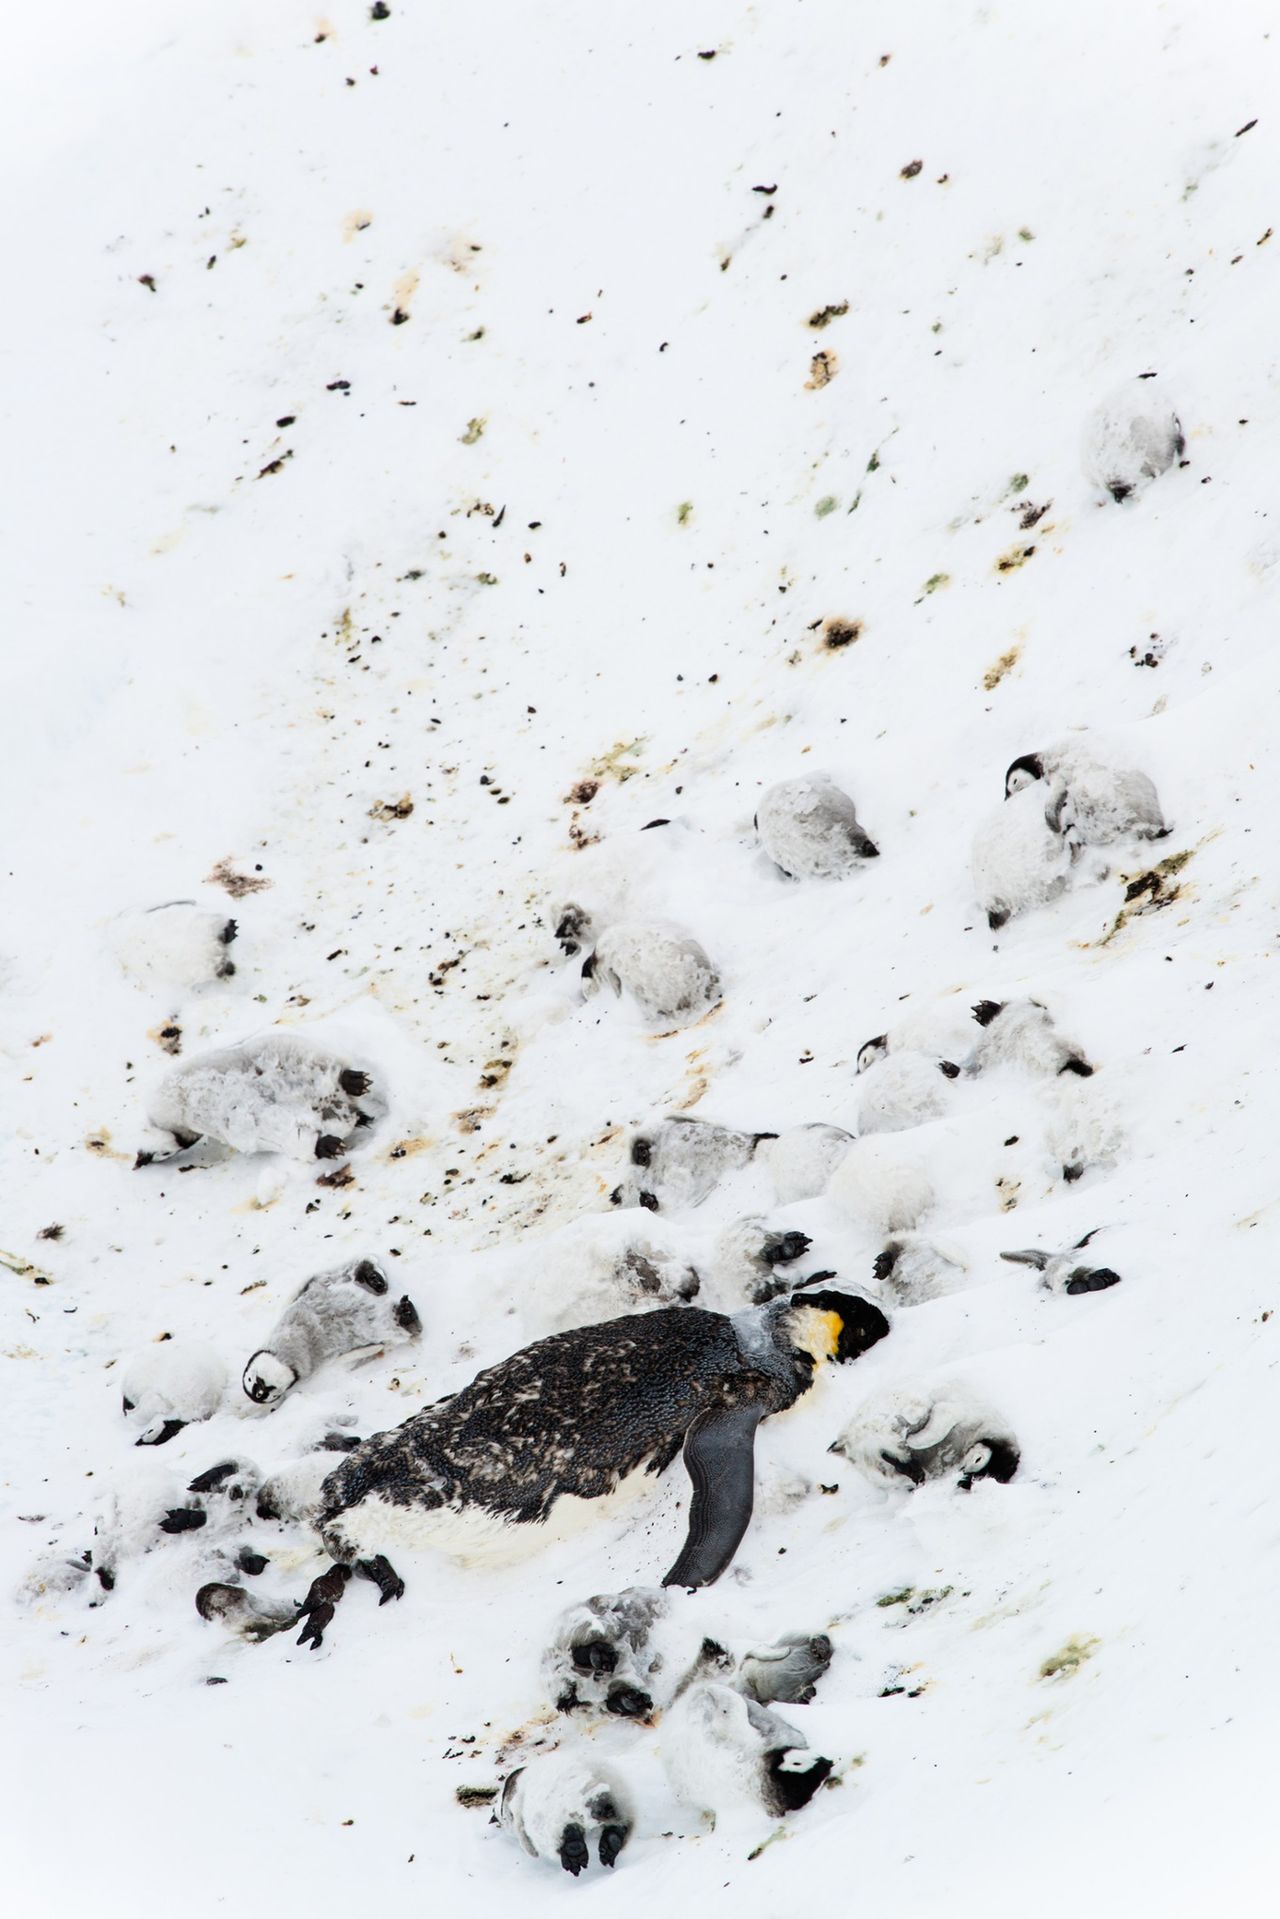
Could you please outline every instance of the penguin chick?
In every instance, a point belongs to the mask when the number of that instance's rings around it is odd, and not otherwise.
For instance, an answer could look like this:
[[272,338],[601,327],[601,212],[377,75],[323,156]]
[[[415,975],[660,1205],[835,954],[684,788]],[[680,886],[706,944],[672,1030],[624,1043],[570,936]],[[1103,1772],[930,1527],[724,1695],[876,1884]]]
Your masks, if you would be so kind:
[[761,1705],[776,1703],[807,1704],[815,1697],[817,1684],[830,1666],[833,1654],[832,1642],[826,1634],[791,1633],[783,1636],[773,1644],[748,1651],[741,1659],[735,1683],[741,1691]]
[[958,1252],[922,1235],[904,1234],[888,1240],[874,1261],[873,1276],[886,1295],[898,1305],[912,1306],[952,1293],[961,1287],[968,1272],[968,1264]]
[[1056,1253],[1037,1248],[1000,1252],[1000,1258],[1006,1262],[1030,1265],[1040,1272],[1042,1286],[1047,1290],[1074,1295],[1104,1290],[1120,1282],[1122,1276],[1108,1267],[1093,1267],[1079,1260],[1078,1254],[1095,1236],[1099,1229],[1094,1228],[1066,1249]]
[[263,1481],[257,1493],[255,1508],[256,1517],[261,1521],[275,1521],[291,1526],[298,1524],[315,1525],[322,1509],[321,1487],[337,1463],[335,1453],[354,1450],[355,1443],[341,1448],[320,1447],[279,1469]]
[[163,1445],[189,1424],[207,1421],[220,1408],[227,1385],[227,1368],[220,1354],[212,1346],[165,1339],[141,1350],[128,1360],[121,1374],[122,1409],[138,1432],[135,1445]]
[[729,1684],[700,1680],[683,1691],[665,1715],[662,1731],[662,1756],[673,1790],[690,1805],[716,1816],[748,1805],[777,1817],[804,1807],[833,1770],[830,1759],[808,1753],[806,1737],[782,1718]]
[[762,795],[754,821],[763,849],[784,874],[793,878],[841,878],[853,871],[860,863],[879,856],[879,850],[859,824],[853,800],[826,776],[807,776],[775,784]]
[[913,1230],[936,1204],[936,1192],[921,1154],[889,1136],[856,1139],[831,1176],[827,1191],[841,1212],[866,1231],[877,1236]]
[[1126,1145],[1125,1131],[1112,1097],[1094,1081],[1084,1082],[1067,1078],[1053,1088],[1047,1138],[1050,1151],[1061,1167],[1064,1180],[1075,1183],[1093,1166],[1112,1167]]
[[1139,769],[1111,763],[1091,753],[1071,739],[1049,748],[1020,756],[1011,763],[1005,775],[1006,798],[1042,782],[1049,824],[1090,846],[1109,844],[1131,834],[1148,841],[1166,837],[1168,833],[1155,784]]
[[630,1718],[645,1718],[654,1711],[655,1680],[665,1664],[660,1652],[650,1643],[653,1626],[668,1613],[669,1595],[661,1588],[629,1587],[616,1594],[600,1594],[560,1614],[542,1660],[543,1679],[557,1711],[568,1713],[583,1709]]
[[975,893],[993,931],[1002,927],[1011,917],[1053,900],[1066,890],[1079,843],[1049,822],[1041,793],[1029,788],[1012,793],[1000,810],[988,816],[975,835],[972,850],[972,873]]
[[200,1616],[207,1621],[220,1623],[231,1633],[250,1643],[258,1643],[297,1624],[298,1609],[295,1604],[261,1597],[236,1584],[209,1582],[196,1592],[195,1604]]
[[1084,472],[1088,481],[1120,503],[1137,494],[1172,467],[1185,453],[1185,438],[1176,412],[1149,380],[1137,378],[1123,383],[1096,408],[1086,425],[1082,453]]
[[573,956],[585,946],[591,944],[594,936],[592,918],[586,908],[571,902],[566,904],[556,917],[554,936],[566,956]]
[[809,1249],[812,1241],[803,1232],[771,1229],[762,1218],[750,1217],[730,1224],[718,1236],[712,1256],[711,1276],[721,1298],[735,1305],[760,1305],[782,1293],[789,1292],[798,1282],[799,1274],[778,1269],[793,1268]]
[[514,1834],[525,1851],[536,1858],[555,1859],[575,1878],[590,1864],[589,1842],[594,1835],[599,1863],[612,1868],[631,1835],[635,1820],[631,1793],[619,1772],[589,1751],[577,1748],[538,1755],[506,1777],[500,1791],[496,1822]]
[[868,1042],[858,1054],[862,1088],[858,1112],[858,1135],[903,1131],[940,1116],[946,1111],[948,1084],[959,1076],[960,1069],[952,1062],[934,1060],[921,1053],[895,1052],[892,1057],[882,1057],[865,1072],[861,1063],[873,1042]]
[[181,900],[119,915],[108,928],[108,943],[117,961],[129,976],[140,983],[191,989],[233,976],[236,969],[229,950],[237,935],[237,922],[223,912],[200,906],[195,901]]
[[968,1491],[977,1478],[992,1478],[1004,1484],[1016,1474],[1020,1458],[1018,1443],[1003,1421],[959,1382],[946,1380],[934,1387],[902,1384],[885,1389],[868,1400],[827,1450],[842,1456],[872,1481],[910,1490],[929,1480],[956,1476],[959,1489]]
[[422,1331],[417,1311],[407,1295],[393,1301],[386,1275],[373,1261],[365,1259],[314,1275],[297,1292],[274,1327],[266,1346],[252,1355],[243,1372],[243,1389],[254,1403],[274,1406],[329,1359],[372,1347],[393,1345],[416,1339]]
[[638,1205],[653,1211],[699,1206],[727,1174],[740,1169],[751,1160],[759,1143],[774,1135],[739,1132],[710,1121],[677,1115],[635,1132],[629,1144],[627,1174],[609,1196],[614,1206]]
[[[204,1136],[244,1153],[278,1151],[303,1160],[339,1157],[364,1141],[364,1130],[387,1110],[374,1092],[371,1074],[292,1034],[276,1031],[198,1057],[169,1072],[158,1088],[148,1113],[153,1126],[177,1142],[169,1151],[182,1150]],[[139,1166],[167,1154],[140,1152]]]
[[835,1169],[845,1157],[853,1143],[853,1135],[839,1127],[821,1121],[791,1126],[777,1135],[759,1135],[754,1157],[772,1182],[774,1199],[779,1205],[816,1197],[825,1192]]
[[982,1029],[965,1064],[968,1072],[977,1073],[996,1065],[1012,1063],[1039,1077],[1072,1074],[1085,1079],[1094,1073],[1078,1043],[1060,1033],[1049,1010],[1040,1002],[1030,997],[998,1002],[983,999],[972,1007],[973,1018]]
[[121,1569],[172,1539],[191,1532],[199,1532],[202,1548],[239,1530],[248,1519],[257,1487],[257,1469],[249,1462],[229,1458],[192,1480],[181,1493],[166,1474],[154,1474],[135,1480],[108,1496],[95,1524],[90,1560],[99,1590],[91,1603],[98,1603],[116,1587]]
[[610,987],[617,998],[627,991],[648,1021],[689,1026],[722,999],[720,976],[700,944],[679,928],[662,922],[618,922],[604,929],[582,967],[583,995],[589,998],[602,984]]

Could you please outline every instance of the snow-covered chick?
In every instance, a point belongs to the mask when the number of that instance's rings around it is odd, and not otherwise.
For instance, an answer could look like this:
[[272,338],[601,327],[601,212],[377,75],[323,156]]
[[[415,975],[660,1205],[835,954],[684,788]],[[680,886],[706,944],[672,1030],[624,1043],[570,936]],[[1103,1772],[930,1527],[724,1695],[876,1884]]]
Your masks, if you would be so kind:
[[718,1302],[729,1308],[736,1305],[760,1305],[801,1283],[795,1264],[809,1249],[811,1241],[802,1231],[771,1228],[762,1217],[749,1217],[730,1223],[717,1237],[710,1264],[710,1277]]
[[982,1000],[973,1006],[972,1013],[981,1031],[965,1064],[968,1071],[975,1073],[1000,1064],[1015,1065],[1034,1075],[1049,1077],[1070,1073],[1085,1079],[1094,1073],[1078,1042],[1060,1032],[1047,1006],[1031,997],[1006,1001]]
[[911,1489],[929,1480],[955,1476],[961,1490],[968,1490],[976,1480],[988,1477],[1004,1484],[1015,1475],[1021,1458],[1017,1442],[1006,1423],[961,1382],[946,1380],[934,1385],[906,1383],[886,1388],[866,1401],[828,1450],[842,1456],[873,1482]]
[[661,1734],[662,1756],[673,1790],[691,1806],[716,1815],[750,1807],[777,1817],[804,1807],[832,1771],[832,1761],[809,1752],[806,1737],[786,1720],[729,1684],[714,1680],[695,1680],[675,1701],[664,1717]]
[[1076,1295],[1108,1289],[1121,1282],[1121,1275],[1110,1268],[1093,1266],[1078,1257],[1100,1229],[1094,1228],[1064,1250],[1053,1252],[1046,1249],[1034,1248],[1000,1252],[1000,1258],[1008,1262],[1029,1265],[1039,1271],[1043,1287],[1050,1291]]
[[842,878],[864,862],[879,856],[879,849],[859,824],[853,800],[829,778],[820,775],[797,778],[771,786],[762,796],[754,821],[762,845],[771,860],[790,878]]
[[873,1276],[890,1300],[903,1306],[912,1306],[960,1290],[968,1274],[968,1263],[958,1251],[923,1235],[908,1233],[889,1239],[873,1263]]
[[399,1344],[419,1337],[422,1321],[407,1294],[394,1301],[385,1273],[367,1258],[314,1275],[303,1284],[273,1328],[266,1345],[251,1356],[242,1374],[244,1391],[256,1404],[274,1405],[329,1360],[369,1348]]
[[366,1128],[385,1111],[385,1104],[374,1094],[371,1074],[310,1042],[285,1032],[270,1033],[197,1057],[166,1075],[148,1109],[152,1125],[171,1137],[157,1150],[138,1153],[139,1166],[183,1150],[205,1136],[243,1153],[277,1151],[303,1160],[339,1157],[361,1143]]
[[772,1181],[774,1198],[780,1205],[815,1197],[825,1191],[835,1169],[845,1157],[853,1143],[852,1133],[826,1122],[810,1122],[787,1128],[777,1135],[758,1135],[754,1158]]
[[237,936],[237,922],[223,911],[200,906],[196,901],[182,900],[122,913],[107,928],[107,943],[126,974],[141,983],[190,989],[235,975],[236,968],[228,950]]
[[165,1339],[140,1350],[125,1363],[120,1380],[123,1411],[138,1430],[137,1445],[162,1445],[188,1425],[208,1420],[220,1408],[228,1382],[227,1366],[220,1353],[208,1344]]
[[1014,792],[1000,809],[989,816],[977,830],[972,847],[972,873],[976,896],[992,929],[997,931],[1012,917],[1058,897],[1067,887],[1079,844],[1047,819],[1043,789],[1028,788]]
[[543,1677],[553,1704],[559,1712],[605,1712],[624,1717],[645,1717],[654,1710],[657,1680],[665,1665],[660,1650],[651,1642],[654,1623],[668,1615],[670,1595],[661,1588],[631,1587],[614,1594],[599,1594],[559,1615],[542,1660]]
[[1040,782],[1050,825],[1086,845],[1106,845],[1131,834],[1150,841],[1168,836],[1156,786],[1141,769],[1117,764],[1070,739],[1019,757],[1005,770],[1006,799]]
[[1185,453],[1185,437],[1176,412],[1151,379],[1139,377],[1125,382],[1097,407],[1086,425],[1082,453],[1085,478],[1118,503],[1135,495],[1172,467]]
[[688,1025],[697,1020],[721,999],[720,975],[699,943],[686,931],[664,922],[619,922],[605,928],[582,967],[583,994],[588,998],[604,984],[619,998],[625,991],[649,1021]]
[[529,1855],[548,1860],[558,1859],[565,1870],[575,1877],[590,1864],[590,1841],[595,1838],[599,1863],[612,1868],[631,1835],[635,1820],[631,1793],[619,1771],[583,1747],[535,1756],[505,1779],[500,1793],[495,1821],[514,1834]]
[[628,1147],[628,1169],[609,1197],[615,1206],[641,1206],[653,1211],[699,1206],[714,1190],[723,1178],[750,1163],[760,1141],[773,1136],[743,1132],[710,1121],[675,1115],[635,1132]]
[[948,1104],[948,1083],[958,1078],[961,1069],[952,1062],[936,1060],[921,1053],[895,1052],[863,1067],[871,1042],[859,1052],[859,1086],[858,1131],[860,1135],[907,1130],[944,1114]]

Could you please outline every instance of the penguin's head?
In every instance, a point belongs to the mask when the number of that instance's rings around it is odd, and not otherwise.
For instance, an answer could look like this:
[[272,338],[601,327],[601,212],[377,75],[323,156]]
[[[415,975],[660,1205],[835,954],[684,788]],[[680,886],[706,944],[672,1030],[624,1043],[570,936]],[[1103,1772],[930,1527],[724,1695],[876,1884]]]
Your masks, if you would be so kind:
[[1031,784],[1045,777],[1043,761],[1038,754],[1028,754],[1015,759],[1007,769],[1005,777],[1005,798],[1009,797]]
[[245,1393],[256,1405],[277,1405],[297,1382],[298,1375],[292,1366],[269,1351],[260,1350],[251,1357],[244,1370],[242,1383]]
[[992,1479],[999,1483],[1008,1483],[1016,1474],[1020,1461],[1020,1453],[1015,1443],[1004,1437],[989,1435],[974,1442],[965,1455],[958,1483],[960,1490],[968,1491],[977,1479]]
[[792,1293],[784,1315],[788,1340],[797,1351],[808,1353],[814,1361],[833,1360],[843,1363],[859,1357],[890,1332],[890,1322],[878,1306],[862,1296],[820,1288]]
[[856,1060],[856,1072],[860,1074],[865,1072],[876,1063],[886,1057],[889,1051],[887,1036],[883,1034],[866,1041],[859,1049]]

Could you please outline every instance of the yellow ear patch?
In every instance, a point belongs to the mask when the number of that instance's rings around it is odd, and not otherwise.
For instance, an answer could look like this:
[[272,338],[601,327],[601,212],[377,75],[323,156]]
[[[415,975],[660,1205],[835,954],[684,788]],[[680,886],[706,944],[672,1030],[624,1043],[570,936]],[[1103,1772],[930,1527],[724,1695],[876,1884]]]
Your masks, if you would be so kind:
[[816,1362],[834,1358],[837,1354],[840,1337],[844,1329],[844,1320],[836,1311],[803,1306],[797,1313],[793,1343],[798,1349],[809,1353]]

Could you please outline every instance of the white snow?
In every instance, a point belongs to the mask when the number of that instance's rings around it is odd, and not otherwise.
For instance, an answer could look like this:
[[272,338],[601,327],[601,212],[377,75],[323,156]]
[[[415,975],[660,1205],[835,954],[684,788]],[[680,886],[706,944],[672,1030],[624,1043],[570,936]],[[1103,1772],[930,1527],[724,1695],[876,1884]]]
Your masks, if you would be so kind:
[[[9,295],[3,317],[7,663],[0,1053],[5,1069],[0,1614],[5,1708],[4,1889],[19,1912],[276,1916],[349,1905],[544,1913],[598,1895],[623,1919],[665,1907],[774,1917],[797,1904],[916,1915],[1271,1914],[1279,1540],[1271,1431],[1277,1360],[1276,666],[1280,42],[1264,9],[1164,0],[970,8],[945,0],[537,8],[244,0],[110,9],[74,0],[8,22]],[[572,1884],[457,1799],[561,1739],[538,1659],[566,1605],[658,1579],[680,1549],[689,1490],[679,1463],[623,1506],[509,1567],[414,1554],[399,1604],[354,1581],[318,1655],[281,1633],[250,1645],[194,1608],[239,1535],[179,1534],[119,1559],[116,1586],[30,1574],[92,1548],[97,1514],[142,1515],[218,1461],[250,1455],[264,1479],[300,1459],[324,1429],[385,1430],[518,1348],[574,1221],[607,1211],[633,1129],[678,1112],[749,1132],[857,1125],[856,1051],[871,1035],[1030,995],[1086,1040],[1107,1160],[1066,1185],[1048,1152],[1048,1084],[1002,1069],[961,1088],[953,1117],[869,1144],[916,1152],[969,1270],[758,1434],[760,1505],[730,1572],[682,1605],[724,1644],[828,1632],[836,1652],[812,1704],[786,1710],[839,1780],[783,1826],[757,1813],[710,1831],[665,1782],[662,1723],[604,1725],[590,1751],[629,1782],[638,1826],[615,1869]],[[389,1109],[346,1164],[245,1154],[132,1168],[175,1025],[182,1063],[269,1031],[372,1064]],[[268,1414],[236,1395],[151,1457],[119,1410],[123,1361],[167,1333],[243,1362],[305,1273],[368,1256],[420,1307],[422,1342],[306,1381]],[[1170,837],[1086,848],[1062,893],[989,932],[968,869],[974,831],[1048,790],[1002,799],[1010,761],[1085,728],[1154,781]],[[956,1376],[1008,1423],[1023,1452],[1013,1481],[885,1497],[825,1451],[866,1400],[905,1381]],[[582,982],[554,939],[551,900],[690,929],[721,975],[723,1002],[684,1030],[659,1033]],[[785,879],[751,829],[762,792],[823,765],[846,779],[881,854],[841,883]],[[803,1265],[868,1289],[881,1238],[787,1167],[775,1201],[765,1156],[732,1169],[695,1217],[705,1236],[750,1213],[814,1241]],[[234,976],[189,990],[128,979],[107,950],[121,912],[188,898],[238,921]],[[1080,441],[1100,400],[1147,371],[1186,434],[1184,459],[1119,507],[1081,472]],[[1000,1250],[1067,1246],[1097,1226],[1120,1285],[1067,1297]],[[302,1528],[247,1523],[272,1564],[247,1584],[265,1607],[302,1594],[318,1563]],[[663,1205],[664,1245],[694,1220]]]

